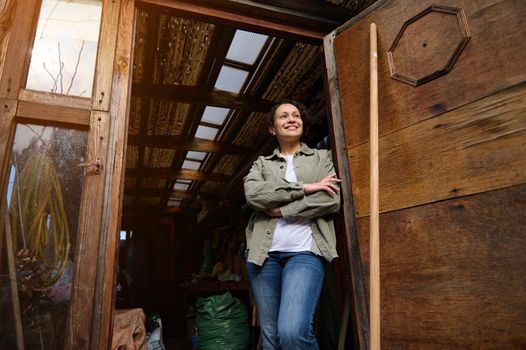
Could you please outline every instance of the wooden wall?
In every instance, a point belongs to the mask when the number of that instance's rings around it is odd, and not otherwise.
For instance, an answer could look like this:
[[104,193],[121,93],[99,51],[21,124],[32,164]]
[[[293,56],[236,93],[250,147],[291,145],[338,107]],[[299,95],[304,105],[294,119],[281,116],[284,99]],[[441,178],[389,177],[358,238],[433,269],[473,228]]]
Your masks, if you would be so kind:
[[[368,291],[369,197],[369,24],[375,22],[378,28],[379,70],[380,189],[381,295],[381,317],[382,347],[386,349],[526,348],[526,258],[523,252],[526,242],[526,24],[526,7],[523,0],[442,1],[438,4],[463,9],[471,38],[449,73],[416,87],[391,78],[386,54],[403,24],[435,2],[430,0],[414,1],[390,0],[377,3],[374,10],[349,23],[335,34],[333,42],[345,142],[349,162],[364,285]],[[456,15],[429,13],[409,26],[396,49],[395,64],[417,75],[430,71],[447,61],[461,37]]]

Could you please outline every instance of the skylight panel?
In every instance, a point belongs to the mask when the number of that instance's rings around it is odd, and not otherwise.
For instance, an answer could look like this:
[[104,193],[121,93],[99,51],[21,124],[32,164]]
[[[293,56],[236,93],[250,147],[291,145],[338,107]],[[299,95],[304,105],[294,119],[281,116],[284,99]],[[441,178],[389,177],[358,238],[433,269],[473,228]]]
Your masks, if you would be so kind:
[[199,125],[196,131],[195,137],[210,140],[214,140],[218,132],[217,128],[208,127],[208,126]]
[[199,162],[187,159],[183,161],[182,168],[185,169],[198,170],[201,164],[201,162]]
[[188,151],[186,157],[189,159],[198,160],[203,161],[207,154],[206,152]]
[[178,181],[174,184],[173,189],[176,190],[182,190],[186,191],[189,187],[190,184],[188,183],[184,183],[180,181]]
[[177,207],[181,205],[181,199],[175,198],[169,198],[167,204],[167,206],[172,207],[176,206]]
[[248,76],[248,72],[240,69],[230,67],[223,65],[221,69],[215,85],[215,88],[220,90],[238,93],[240,92],[243,85]]
[[245,31],[241,30],[237,30],[235,34],[228,52],[226,57],[227,59],[252,65],[256,60],[268,37],[268,36],[260,34]]
[[204,111],[203,114],[201,121],[210,123],[218,125],[222,125],[227,116],[230,111],[230,109],[215,107],[207,106]]

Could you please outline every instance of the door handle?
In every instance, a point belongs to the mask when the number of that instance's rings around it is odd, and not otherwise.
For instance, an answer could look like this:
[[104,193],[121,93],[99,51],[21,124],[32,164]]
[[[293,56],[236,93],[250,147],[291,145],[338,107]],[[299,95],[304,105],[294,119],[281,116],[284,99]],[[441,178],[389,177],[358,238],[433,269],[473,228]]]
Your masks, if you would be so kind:
[[101,173],[102,169],[102,164],[101,159],[102,158],[98,157],[92,161],[88,161],[80,163],[76,166],[80,167],[85,168],[86,175],[87,174],[93,174],[98,175]]

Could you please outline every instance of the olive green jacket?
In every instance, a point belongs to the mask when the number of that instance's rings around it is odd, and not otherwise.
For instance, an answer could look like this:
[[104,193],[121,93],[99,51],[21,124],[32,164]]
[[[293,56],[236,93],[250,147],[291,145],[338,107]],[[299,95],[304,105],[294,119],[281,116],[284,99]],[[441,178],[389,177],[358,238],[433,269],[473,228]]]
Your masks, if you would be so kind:
[[250,171],[244,179],[244,187],[247,204],[255,210],[246,229],[246,234],[248,253],[247,260],[261,266],[268,255],[271,245],[278,218],[267,216],[263,210],[270,208],[280,208],[282,214],[285,219],[294,218],[310,218],[313,235],[313,245],[310,251],[322,256],[328,261],[338,256],[336,250],[336,240],[332,214],[337,213],[340,207],[340,195],[332,196],[323,190],[306,195],[303,190],[303,184],[318,182],[331,173],[335,173],[330,150],[313,150],[303,143],[301,149],[292,157],[298,182],[289,182],[285,180],[286,160],[280,156],[278,147],[270,156],[261,156],[254,162]]

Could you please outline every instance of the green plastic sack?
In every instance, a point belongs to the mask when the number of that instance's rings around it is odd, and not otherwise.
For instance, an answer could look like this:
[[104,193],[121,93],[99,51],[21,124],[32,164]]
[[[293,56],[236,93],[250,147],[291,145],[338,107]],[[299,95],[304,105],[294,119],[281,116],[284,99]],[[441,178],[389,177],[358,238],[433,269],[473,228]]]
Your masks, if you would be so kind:
[[222,295],[216,295],[205,298],[198,298],[196,302],[196,319],[198,338],[198,346],[200,350],[244,350],[248,349],[250,340],[249,333],[249,329],[245,305],[238,299],[232,296],[228,291]]

